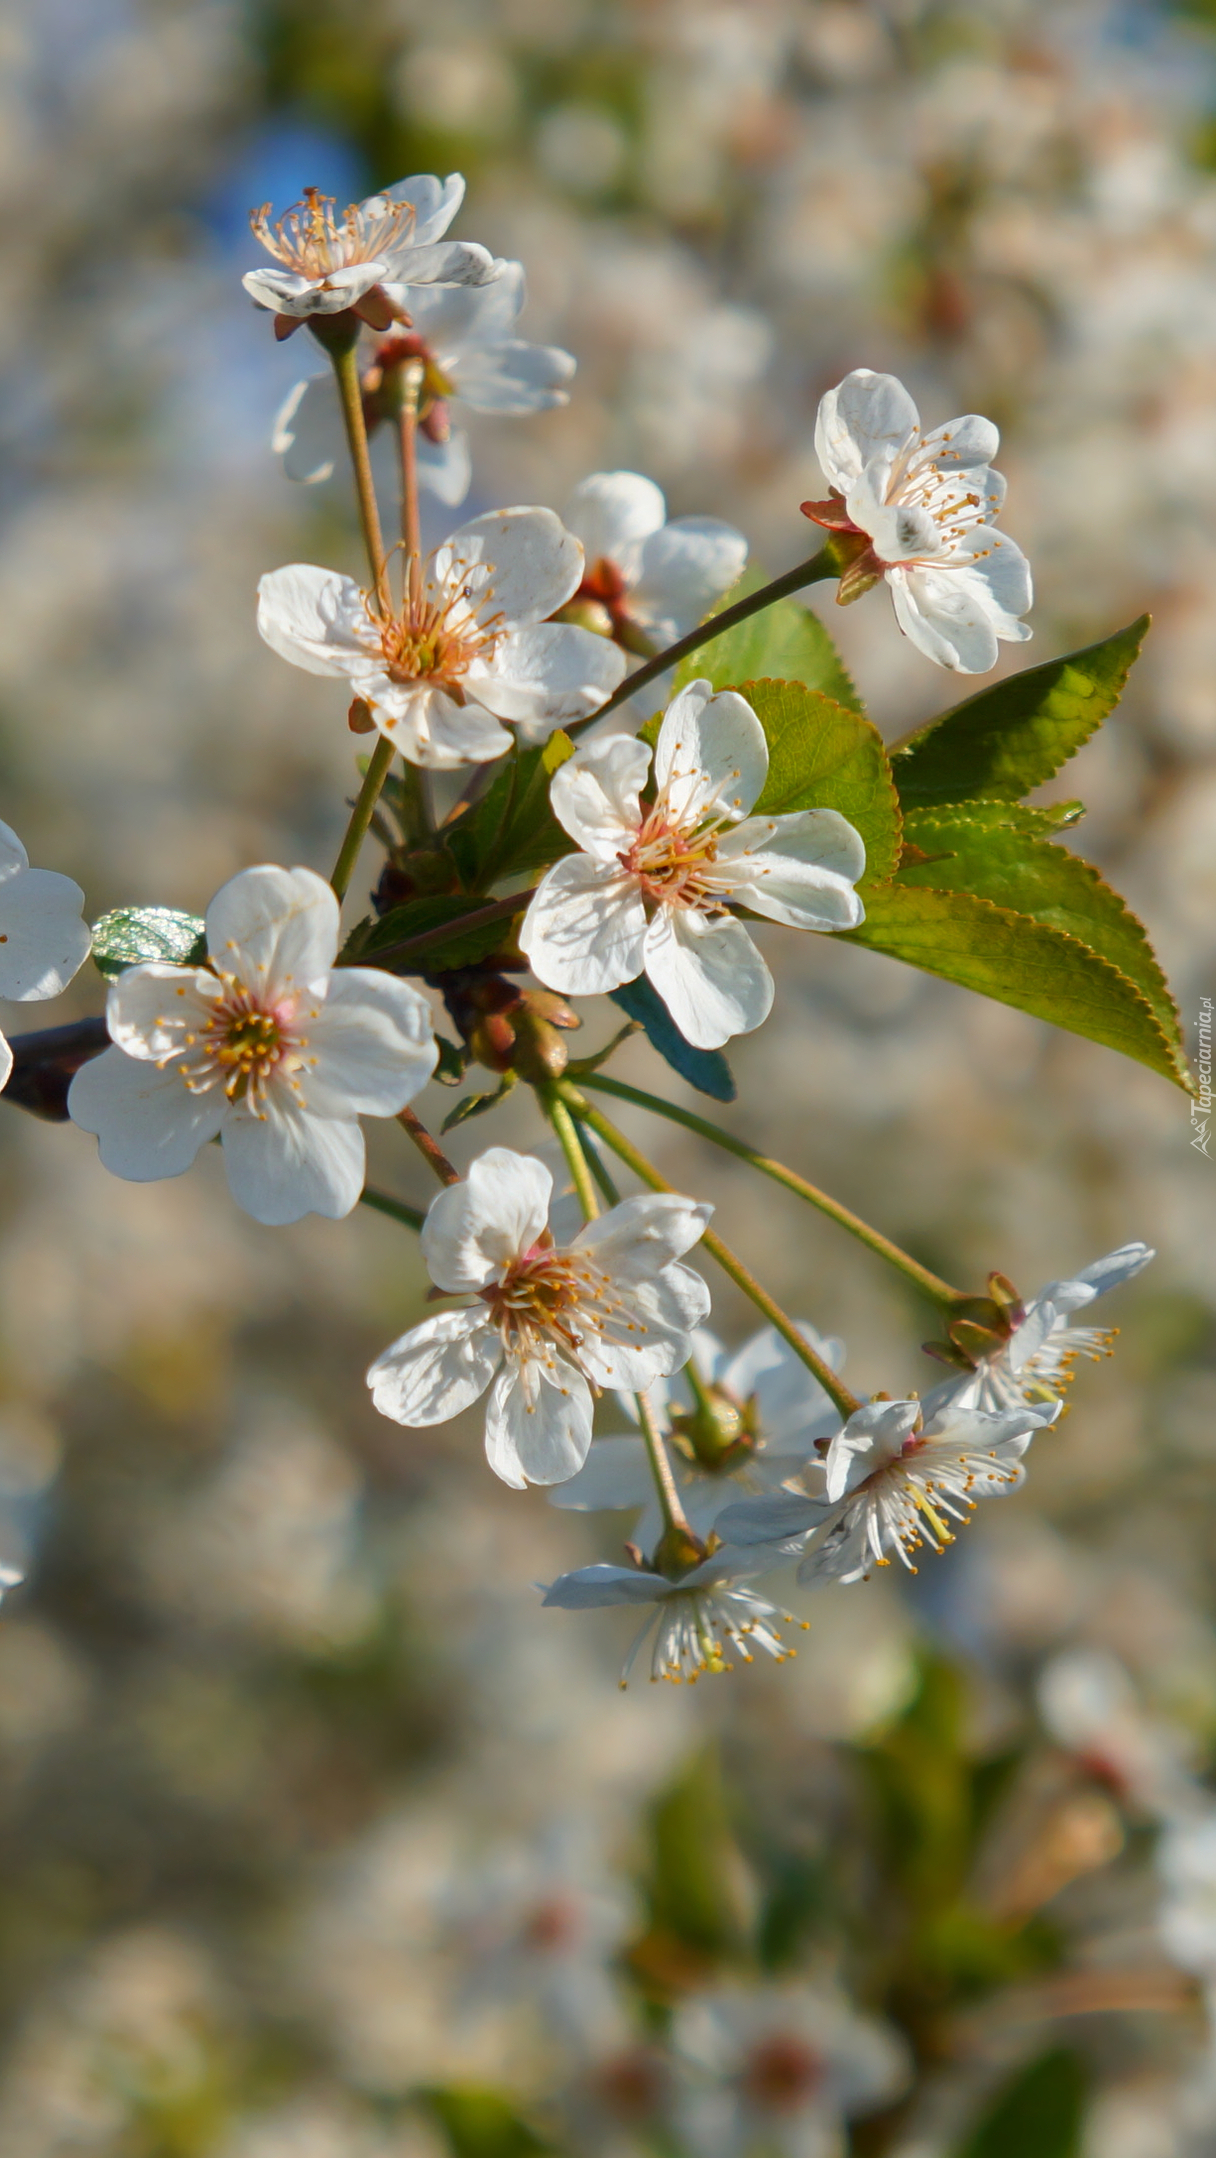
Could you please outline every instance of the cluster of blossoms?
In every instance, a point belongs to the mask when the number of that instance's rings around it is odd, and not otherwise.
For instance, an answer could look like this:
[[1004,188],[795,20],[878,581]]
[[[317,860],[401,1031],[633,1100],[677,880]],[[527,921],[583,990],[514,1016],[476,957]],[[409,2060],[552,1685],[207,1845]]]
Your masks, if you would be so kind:
[[[115,1175],[139,1182],[181,1175],[215,1138],[236,1203],[264,1225],[347,1215],[366,1194],[362,1116],[398,1117],[444,1182],[420,1229],[435,1295],[460,1300],[401,1335],[367,1374],[376,1408],[407,1428],[446,1422],[484,1397],[489,1466],[508,1486],[549,1485],[559,1507],[640,1513],[627,1563],[581,1567],[548,1586],[548,1605],[642,1607],[653,1677],[692,1678],[760,1650],[781,1659],[790,1618],[754,1582],[797,1557],[801,1581],[858,1582],[874,1567],[946,1545],[977,1499],[1015,1489],[1032,1436],[1056,1418],[1072,1357],[1100,1353],[1106,1338],[1068,1319],[1152,1256],[1131,1245],[1024,1306],[1000,1275],[978,1301],[944,1289],[952,1377],[925,1397],[858,1401],[840,1381],[841,1346],[784,1317],[732,1355],[705,1332],[710,1291],[685,1258],[707,1235],[712,1208],[661,1186],[620,1199],[593,1148],[594,1119],[583,1098],[558,1085],[566,1059],[498,1068],[529,1079],[560,1143],[584,1219],[567,1234],[552,1174],[539,1157],[491,1146],[460,1176],[410,1109],[441,1058],[429,995],[402,980],[366,923],[343,943],[340,906],[396,754],[407,843],[388,864],[406,898],[456,898],[458,833],[506,764],[508,822],[525,750],[542,751],[535,887],[488,896],[518,873],[474,863],[470,916],[517,925],[501,960],[558,995],[655,997],[688,1052],[711,1052],[764,1024],[776,994],[750,922],[835,934],[863,925],[867,848],[853,821],[826,803],[766,811],[771,737],[746,693],[672,671],[701,642],[748,558],[744,536],[712,517],[668,518],[659,488],[636,472],[591,474],[564,505],[492,508],[459,525],[424,559],[419,536],[418,489],[453,507],[469,492],[470,458],[449,406],[522,416],[565,401],[573,360],[513,335],[524,301],[523,267],[446,237],[464,182],[419,175],[341,214],[316,190],[273,227],[263,210],[252,224],[277,264],[244,280],[283,338],[307,323],[333,369],[297,385],[278,416],[273,440],[292,478],[323,481],[345,442],[353,458],[371,583],[298,562],[261,578],[257,622],[266,644],[297,667],[347,684],[352,729],[379,737],[333,878],[267,864],[239,872],[215,896],[189,950],[129,956],[107,997],[109,1047],[75,1073],[66,1105]],[[1003,500],[992,424],[972,414],[926,435],[901,384],[860,369],[822,400],[817,441],[831,499],[803,507],[833,535],[801,581],[834,574],[841,601],[885,578],[902,628],[934,660],[966,673],[992,666],[1000,639],[1022,640],[1031,584],[1023,555],[994,525]],[[76,886],[30,867],[15,837],[0,827],[0,993],[34,998],[62,989],[90,948]],[[593,1440],[594,1403],[615,1389],[636,1431]],[[396,472],[403,541],[386,554],[379,510]],[[462,798],[438,821],[428,774],[461,772]],[[631,694],[662,678],[668,691],[657,729]],[[454,1011],[469,968],[437,971]],[[549,996],[550,1028],[580,1023]]]

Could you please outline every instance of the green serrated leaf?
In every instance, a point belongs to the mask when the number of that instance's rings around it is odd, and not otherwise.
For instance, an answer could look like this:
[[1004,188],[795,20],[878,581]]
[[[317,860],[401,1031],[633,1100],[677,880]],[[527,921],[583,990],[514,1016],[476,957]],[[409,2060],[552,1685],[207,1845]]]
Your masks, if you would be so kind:
[[1086,2071],[1076,2054],[1063,2048],[1053,2049],[1015,2070],[958,2151],[957,2158],[1028,2158],[1077,2158],[1082,2143],[1087,2085]]
[[739,686],[764,727],[770,755],[768,778],[756,806],[757,813],[777,814],[812,807],[828,807],[844,815],[861,834],[867,849],[867,870],[860,888],[863,894],[895,873],[900,853],[900,809],[882,740],[873,724],[853,710],[797,683],[764,680],[745,682]]
[[645,1031],[651,1044],[665,1061],[697,1090],[718,1101],[728,1102],[736,1099],[736,1086],[726,1059],[720,1052],[696,1048],[687,1042],[649,982],[644,976],[610,993],[612,1001]]
[[[716,690],[760,678],[786,678],[818,691],[857,713],[864,714],[864,707],[826,628],[818,616],[794,598],[785,598],[708,642],[679,664],[674,678],[677,690],[693,679],[709,679]],[[730,604],[745,595],[742,579],[723,604]],[[750,581],[754,590],[763,581],[755,575]]]
[[513,1088],[516,1082],[515,1072],[505,1073],[497,1088],[486,1092],[463,1097],[447,1115],[441,1124],[441,1133],[445,1134],[472,1119],[485,1113],[502,1101]]
[[1143,925],[1094,868],[1048,840],[1007,824],[1005,804],[972,803],[906,813],[905,840],[934,858],[922,865],[905,863],[898,874],[900,886],[973,893],[1017,914],[1027,915],[1086,944],[1130,979],[1150,1006],[1174,1055],[1176,1077],[1189,1087],[1189,1074],[1178,1012]]
[[918,730],[891,750],[892,769],[903,806],[929,806],[978,798],[1016,800],[1051,777],[1078,750],[1117,703],[1151,621],[1146,614],[1126,628],[1096,644],[994,684]]
[[503,760],[483,798],[445,833],[445,840],[470,891],[485,891],[496,881],[530,873],[571,852],[573,843],[554,817],[549,804],[549,782],[554,772],[574,753],[574,742],[559,729],[543,745],[517,751]]
[[[471,965],[500,949],[510,934],[510,919],[502,918],[461,931],[460,923],[478,911],[482,902],[471,894],[422,895],[388,911],[378,922],[360,926],[362,933],[357,948],[349,941],[341,957],[346,964],[370,961],[392,972],[430,974]],[[451,934],[426,945],[417,955],[394,956],[394,947],[451,924]]]
[[1146,997],[1120,969],[1068,933],[968,893],[909,888],[902,880],[867,895],[867,921],[842,935],[1125,1054],[1182,1087],[1174,1051]]
[[515,2110],[511,2103],[493,2090],[467,2085],[424,2088],[415,2094],[442,2131],[453,2158],[531,2158],[551,2148]]
[[159,906],[127,907],[112,910],[99,919],[93,929],[92,959],[105,979],[114,979],[131,966],[155,962],[191,966],[205,965],[208,955],[204,920],[191,914]]

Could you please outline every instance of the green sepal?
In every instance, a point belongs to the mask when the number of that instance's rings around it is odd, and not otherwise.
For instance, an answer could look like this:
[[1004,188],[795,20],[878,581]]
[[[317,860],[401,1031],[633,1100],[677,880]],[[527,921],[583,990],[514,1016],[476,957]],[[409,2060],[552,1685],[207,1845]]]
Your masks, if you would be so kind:
[[904,861],[897,880],[901,887],[968,892],[1078,939],[1131,981],[1152,1010],[1173,1055],[1174,1078],[1189,1088],[1190,1080],[1179,1016],[1167,983],[1142,924],[1095,868],[1050,841],[1008,824],[1004,804],[972,803],[907,812],[904,839],[931,857],[925,864]]
[[996,683],[913,732],[890,752],[892,769],[904,808],[980,798],[1015,801],[1049,779],[1082,745],[1117,704],[1151,621],[1147,614],[1105,640]]
[[899,804],[881,736],[871,722],[857,712],[793,681],[757,680],[740,683],[740,692],[752,706],[765,732],[770,758],[767,780],[755,807],[756,814],[776,814],[827,806],[843,815],[859,832],[866,846],[867,866],[860,888],[864,893],[888,879],[899,865],[901,837]]
[[1128,976],[1073,935],[970,893],[909,887],[902,879],[866,896],[867,918],[859,928],[839,934],[1127,1055],[1183,1088],[1175,1051],[1148,1001]]
[[208,954],[204,920],[191,914],[159,906],[130,906],[117,908],[103,915],[93,927],[92,959],[100,975],[111,981],[132,966],[151,963],[166,963],[195,968],[206,963]]
[[512,1091],[516,1083],[516,1074],[511,1070],[503,1075],[496,1089],[463,1097],[445,1117],[441,1126],[441,1133],[445,1134],[472,1119],[483,1114],[497,1105]]
[[697,1048],[687,1042],[656,992],[644,975],[609,993],[612,1001],[643,1029],[655,1050],[678,1074],[699,1091],[720,1102],[730,1102],[736,1098],[736,1085],[727,1060],[720,1051]]
[[[828,631],[818,616],[794,598],[786,597],[711,640],[680,662],[674,675],[677,690],[696,679],[708,679],[717,690],[760,678],[784,678],[818,691],[861,715],[865,710]],[[764,581],[755,573],[740,580],[721,604],[730,605]]]

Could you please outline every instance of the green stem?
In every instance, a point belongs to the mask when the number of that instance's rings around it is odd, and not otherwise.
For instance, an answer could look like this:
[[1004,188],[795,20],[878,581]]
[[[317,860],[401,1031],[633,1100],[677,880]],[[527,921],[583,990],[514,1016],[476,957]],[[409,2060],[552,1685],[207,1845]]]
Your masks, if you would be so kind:
[[339,901],[345,897],[362,846],[395,754],[394,745],[388,736],[380,735],[371,757],[342,842],[330,881]]
[[830,540],[817,554],[706,621],[627,676],[615,692],[588,719],[567,727],[566,732],[573,737],[629,699],[633,694],[700,647],[778,600],[810,585],[839,574],[839,566]]
[[[795,1324],[730,1249],[708,1228],[701,1238],[702,1246],[760,1311],[809,1370],[846,1420],[861,1405],[799,1331]],[[652,1190],[670,1192],[673,1188],[635,1147],[603,1115],[580,1098],[574,1088],[561,1082],[564,1098],[579,1122],[586,1123],[623,1162]]]
[[388,611],[384,550],[366,429],[359,371],[357,337],[348,343],[328,347],[334,370],[354,476],[359,516],[371,573],[373,593],[381,614]]
[[714,1401],[710,1387],[698,1369],[694,1358],[690,1357],[682,1371],[701,1414],[710,1421],[711,1426],[716,1426],[718,1419],[718,1408]]
[[360,1195],[361,1203],[378,1212],[416,1231],[420,1231],[425,1221],[425,1212],[372,1187],[366,1187]]
[[698,1115],[623,1082],[595,1073],[579,1073],[577,1084],[619,1098],[679,1124],[743,1160],[818,1209],[903,1274],[931,1300],[948,1309],[962,1300],[964,1296],[839,1202],[790,1169]]
[[589,1164],[583,1149],[575,1123],[566,1104],[551,1084],[537,1088],[543,1107],[550,1120],[563,1151],[586,1222],[597,1219],[600,1210]]
[[[678,1490],[664,1442],[647,1393],[643,1391],[635,1395],[639,1424],[655,1486],[664,1525],[664,1536],[677,1544],[687,1538],[691,1544],[696,1542],[680,1501]],[[694,1554],[683,1552],[684,1564],[688,1564]]]

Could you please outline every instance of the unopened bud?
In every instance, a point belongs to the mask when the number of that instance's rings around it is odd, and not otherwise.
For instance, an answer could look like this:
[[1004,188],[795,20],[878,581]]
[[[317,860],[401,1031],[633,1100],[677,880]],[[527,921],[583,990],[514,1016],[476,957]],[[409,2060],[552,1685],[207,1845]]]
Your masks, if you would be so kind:
[[600,601],[587,597],[576,597],[558,610],[549,619],[557,623],[581,627],[607,638],[612,638],[614,631],[613,619],[607,607]]

